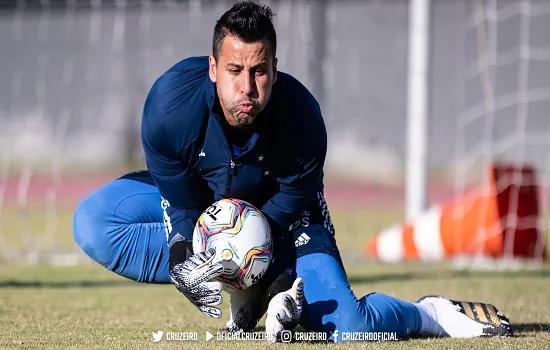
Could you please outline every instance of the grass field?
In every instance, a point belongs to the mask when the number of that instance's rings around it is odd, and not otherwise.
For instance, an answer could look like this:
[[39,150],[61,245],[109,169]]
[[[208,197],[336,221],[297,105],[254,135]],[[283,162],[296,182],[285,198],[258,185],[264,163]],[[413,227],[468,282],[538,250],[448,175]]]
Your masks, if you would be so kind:
[[[178,347],[197,349],[245,347],[252,349],[267,347],[264,342],[205,342],[205,331],[223,330],[227,315],[220,320],[208,319],[195,309],[171,286],[139,284],[117,276],[95,264],[71,266],[26,265],[0,262],[0,348],[155,348]],[[443,264],[435,265],[412,264],[408,265],[381,265],[364,261],[359,258],[365,242],[369,236],[380,228],[399,220],[398,211],[386,208],[378,208],[362,212],[342,210],[332,212],[340,248],[347,267],[350,282],[356,294],[360,296],[373,291],[379,291],[409,300],[415,300],[426,294],[438,294],[459,299],[491,302],[508,315],[517,330],[517,337],[510,339],[474,339],[466,340],[444,339],[415,340],[385,343],[335,344],[276,344],[269,347],[312,348],[365,348],[388,349],[414,348],[431,349],[449,348],[456,349],[550,349],[550,266],[534,271],[510,272],[485,272],[459,271]],[[72,244],[70,220],[71,216],[69,211],[57,214],[56,228],[46,243],[53,239],[56,245],[70,248]],[[1,222],[2,236],[13,250],[22,242],[16,234],[20,228],[19,214],[7,215],[5,210]],[[200,335],[197,342],[153,342],[151,332],[158,331],[196,331]],[[44,232],[44,223],[48,217],[38,212],[30,212],[24,228],[30,232]],[[227,302],[222,309],[228,311]]]

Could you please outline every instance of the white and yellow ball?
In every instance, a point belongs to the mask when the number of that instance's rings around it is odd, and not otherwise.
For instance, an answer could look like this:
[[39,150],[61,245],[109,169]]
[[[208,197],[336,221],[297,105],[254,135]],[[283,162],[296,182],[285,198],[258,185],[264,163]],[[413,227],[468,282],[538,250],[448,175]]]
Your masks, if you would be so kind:
[[212,248],[216,248],[216,256],[214,262],[219,261],[224,267],[224,271],[218,278],[224,285],[233,290],[244,290],[258,281],[266,272],[271,262],[273,245],[271,231],[267,220],[260,210],[249,203],[236,199],[223,199],[214,203],[201,214],[195,226],[193,237],[193,251],[197,253]]

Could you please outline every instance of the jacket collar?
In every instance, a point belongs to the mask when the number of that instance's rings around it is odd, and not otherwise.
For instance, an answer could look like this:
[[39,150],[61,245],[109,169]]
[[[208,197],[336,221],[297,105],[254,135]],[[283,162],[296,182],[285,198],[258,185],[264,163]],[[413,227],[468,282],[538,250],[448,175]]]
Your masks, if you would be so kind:
[[216,95],[215,85],[210,79],[208,71],[207,71],[204,82],[204,84],[206,95],[206,99],[209,110],[212,112]]

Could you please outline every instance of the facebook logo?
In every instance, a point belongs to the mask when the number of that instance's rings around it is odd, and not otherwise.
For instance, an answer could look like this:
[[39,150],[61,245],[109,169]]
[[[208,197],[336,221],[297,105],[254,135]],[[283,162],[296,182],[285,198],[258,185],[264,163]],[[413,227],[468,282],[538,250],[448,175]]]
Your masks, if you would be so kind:
[[337,330],[333,331],[335,332],[331,332],[332,336],[333,336],[333,340],[335,343],[338,342],[339,331]]

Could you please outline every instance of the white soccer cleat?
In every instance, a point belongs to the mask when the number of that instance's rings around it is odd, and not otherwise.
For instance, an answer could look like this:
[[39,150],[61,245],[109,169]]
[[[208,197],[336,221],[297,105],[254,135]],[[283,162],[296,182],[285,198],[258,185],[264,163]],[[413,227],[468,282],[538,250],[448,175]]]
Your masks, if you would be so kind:
[[513,331],[509,319],[495,307],[490,304],[475,302],[454,301],[438,296],[425,296],[416,302],[427,308],[435,323],[434,332],[431,336],[442,337],[462,338],[483,337],[509,337],[513,336]]
[[228,291],[230,304],[230,318],[226,325],[227,332],[237,332],[241,331],[250,332],[254,330],[259,320],[265,312],[264,300],[265,296],[265,292],[261,290],[260,284],[255,284],[244,290],[232,290]]

